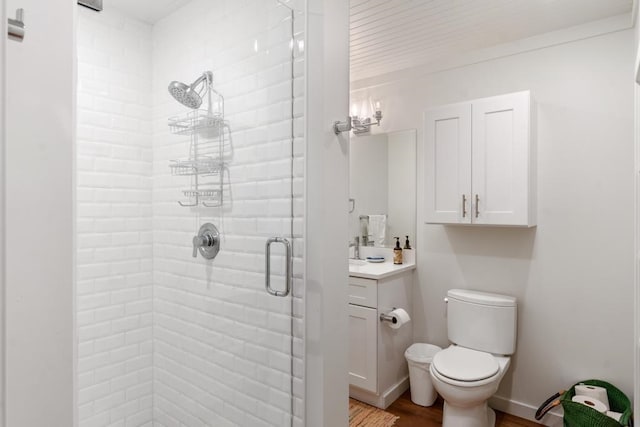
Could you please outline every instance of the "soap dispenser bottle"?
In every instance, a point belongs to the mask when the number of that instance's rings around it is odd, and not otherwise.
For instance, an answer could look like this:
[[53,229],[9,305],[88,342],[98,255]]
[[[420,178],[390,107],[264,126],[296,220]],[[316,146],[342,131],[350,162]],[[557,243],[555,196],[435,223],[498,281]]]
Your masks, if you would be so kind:
[[412,249],[410,245],[409,237],[407,234],[405,243],[404,248],[405,249],[410,249],[408,250]]
[[395,265],[403,264],[403,255],[401,245],[400,247],[399,237],[394,237],[396,240],[396,244],[394,249],[393,250],[393,261]]

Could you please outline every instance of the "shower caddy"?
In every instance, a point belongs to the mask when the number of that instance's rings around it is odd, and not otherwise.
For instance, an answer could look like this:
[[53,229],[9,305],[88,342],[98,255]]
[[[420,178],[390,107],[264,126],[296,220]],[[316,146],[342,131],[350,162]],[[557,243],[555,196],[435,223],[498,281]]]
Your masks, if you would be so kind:
[[181,191],[186,200],[177,202],[183,207],[195,207],[199,205],[206,207],[219,207],[223,205],[223,177],[225,168],[224,157],[225,130],[224,111],[224,97],[210,86],[208,92],[208,110],[196,109],[182,115],[171,117],[167,121],[172,134],[190,137],[189,152],[187,159],[170,160],[170,167],[172,175],[181,176],[191,176],[190,187]]

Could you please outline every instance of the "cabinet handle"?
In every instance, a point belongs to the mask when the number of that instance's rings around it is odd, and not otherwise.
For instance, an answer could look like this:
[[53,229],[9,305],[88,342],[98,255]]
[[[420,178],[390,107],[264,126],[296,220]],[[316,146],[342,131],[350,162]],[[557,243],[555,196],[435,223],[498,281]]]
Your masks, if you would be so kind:
[[466,216],[467,211],[466,210],[466,203],[467,201],[466,196],[464,193],[462,196],[462,217],[465,218]]
[[479,197],[477,193],[475,196],[475,218],[478,218],[479,214]]

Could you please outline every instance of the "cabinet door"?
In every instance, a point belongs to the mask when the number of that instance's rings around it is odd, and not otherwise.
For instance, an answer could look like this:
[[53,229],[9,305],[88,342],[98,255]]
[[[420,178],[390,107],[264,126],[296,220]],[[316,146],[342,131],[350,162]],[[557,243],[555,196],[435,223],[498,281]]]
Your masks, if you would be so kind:
[[369,308],[349,304],[349,383],[352,385],[377,394],[377,309]]
[[471,103],[446,106],[430,110],[425,113],[425,222],[430,223],[471,223]]
[[482,99],[473,102],[472,159],[473,223],[480,224],[507,225],[532,225],[533,218],[528,212],[534,208],[529,202],[529,195],[535,197],[531,179],[530,148],[530,97],[529,92],[521,92],[506,95]]

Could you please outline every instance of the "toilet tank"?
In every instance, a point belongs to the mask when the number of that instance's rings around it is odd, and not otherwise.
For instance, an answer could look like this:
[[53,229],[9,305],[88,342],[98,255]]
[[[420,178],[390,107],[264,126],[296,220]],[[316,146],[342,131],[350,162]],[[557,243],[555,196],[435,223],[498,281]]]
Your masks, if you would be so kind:
[[516,298],[509,296],[459,289],[448,290],[447,317],[448,338],[451,342],[464,347],[494,354],[509,355],[515,352],[517,324],[517,311]]

